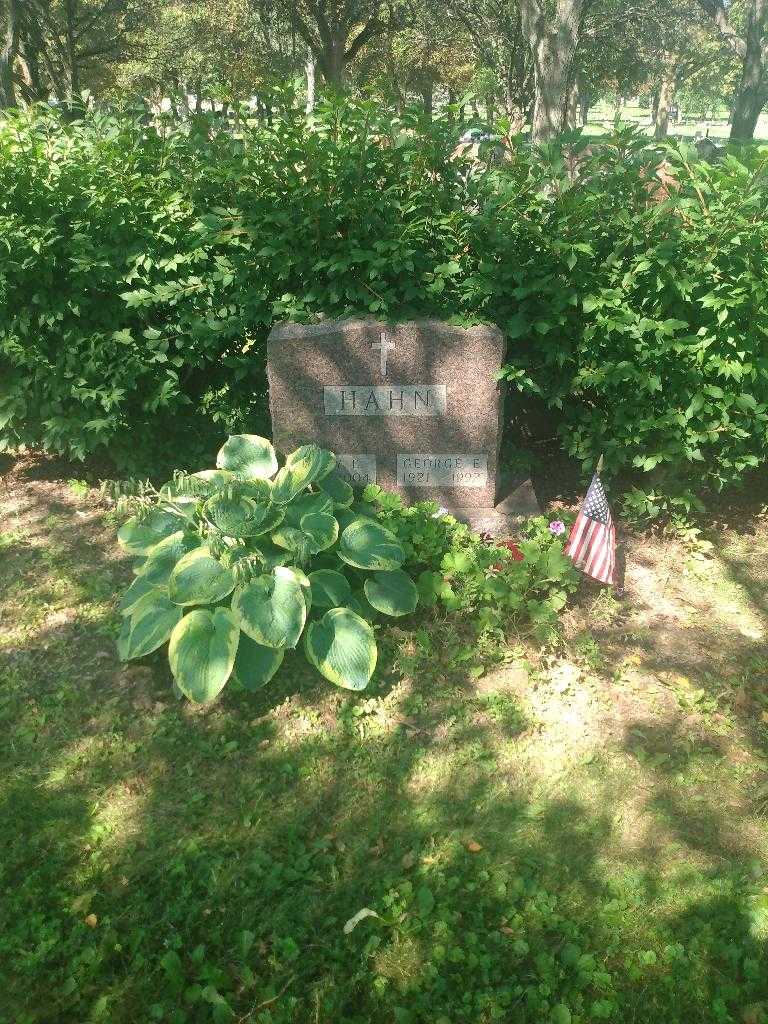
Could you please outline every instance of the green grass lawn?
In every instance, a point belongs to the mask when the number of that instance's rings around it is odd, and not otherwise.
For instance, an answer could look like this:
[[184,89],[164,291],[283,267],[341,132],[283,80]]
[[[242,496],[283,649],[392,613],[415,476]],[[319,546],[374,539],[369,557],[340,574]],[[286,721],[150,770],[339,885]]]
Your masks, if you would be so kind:
[[[116,660],[117,597],[131,573],[114,543],[114,521],[92,492],[51,463],[27,461],[0,478],[0,779],[0,1020],[5,1024],[252,1022],[256,1024],[428,1024],[610,1021],[655,1024],[768,1021],[768,522],[753,515],[718,533],[711,556],[693,561],[677,542],[630,538],[625,597],[589,590],[565,616],[565,646],[548,654],[514,640],[478,680],[457,655],[466,642],[460,623],[426,618],[382,633],[380,665],[369,692],[355,696],[332,688],[297,658],[257,698],[228,689],[210,708],[176,702],[162,655],[122,667]],[[375,911],[346,933],[344,925],[364,907]]]
[[[716,140],[728,140],[731,127],[727,120],[728,115],[727,110],[720,111],[718,117],[710,119],[690,117],[683,109],[684,119],[679,123],[672,119],[669,125],[669,137],[693,138],[698,131]],[[599,104],[590,109],[588,127],[584,130],[590,135],[597,135],[609,133],[613,130],[615,107],[607,104]],[[624,124],[635,123],[650,134],[654,134],[650,108],[643,108],[629,104],[622,107],[621,119]],[[756,143],[768,140],[768,111],[759,117],[754,137]]]

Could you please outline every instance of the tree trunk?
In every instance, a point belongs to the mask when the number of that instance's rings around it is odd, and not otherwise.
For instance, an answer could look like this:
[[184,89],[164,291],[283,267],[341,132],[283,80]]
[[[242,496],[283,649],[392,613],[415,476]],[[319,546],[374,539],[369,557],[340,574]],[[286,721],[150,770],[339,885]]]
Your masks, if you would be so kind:
[[667,137],[669,123],[669,109],[674,99],[677,86],[676,69],[674,65],[667,65],[660,85],[654,121],[654,136],[657,140]]
[[730,139],[736,141],[747,141],[753,138],[759,116],[768,99],[768,0],[755,0],[750,7],[746,30],[746,46],[740,83],[733,111]]
[[456,116],[455,112],[456,94],[454,90],[448,88],[447,93],[447,103],[446,118],[450,123],[454,123]]
[[742,63],[741,79],[729,121],[732,126],[730,136],[732,141],[748,141],[752,139],[761,110],[768,100],[768,0],[748,0],[744,35],[737,31],[729,21],[730,5],[726,0],[698,0],[699,4],[714,22],[722,38]]
[[575,76],[573,76],[569,89],[566,111],[566,124],[569,130],[577,128],[577,121],[579,106],[579,87]]
[[305,64],[306,82],[306,98],[305,112],[308,117],[314,110],[316,95],[316,70],[315,59],[311,51],[308,51]]
[[536,97],[534,107],[532,133],[532,142],[536,144],[547,141],[562,132],[566,127],[567,106],[570,84],[570,63],[572,55],[562,51],[552,38],[547,37],[541,40],[534,56],[535,65]]
[[0,109],[14,106],[16,101],[14,83],[14,67],[18,46],[18,24],[16,0],[8,0],[5,40],[3,48],[0,52]]
[[329,41],[322,54],[317,54],[317,59],[326,85],[334,89],[342,90],[344,86],[345,60],[345,39],[336,37]]
[[423,83],[420,89],[422,98],[425,117],[431,121],[433,114],[434,97],[433,88],[433,82],[429,79]]
[[66,73],[67,77],[66,88],[66,100],[71,109],[79,96],[80,91],[79,70],[76,49],[76,10],[77,0],[65,0],[65,23],[66,57],[67,62]]
[[591,0],[558,0],[554,16],[549,15],[539,0],[520,0],[521,26],[531,51],[534,66],[535,100],[532,121],[531,141],[535,144],[546,142],[564,130],[566,126],[571,84],[574,78],[574,61],[579,41],[584,15]]
[[582,127],[587,127],[589,111],[591,104],[591,97],[589,93],[582,93],[579,98],[580,120]]

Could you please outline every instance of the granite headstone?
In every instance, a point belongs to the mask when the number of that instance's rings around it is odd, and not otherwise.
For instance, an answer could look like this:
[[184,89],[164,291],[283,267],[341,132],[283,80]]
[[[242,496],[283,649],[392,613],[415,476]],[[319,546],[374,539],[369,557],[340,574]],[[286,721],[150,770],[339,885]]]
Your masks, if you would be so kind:
[[511,508],[508,499],[499,507],[498,462],[502,414],[500,391],[494,375],[503,363],[504,341],[499,328],[483,325],[464,329],[431,319],[390,325],[370,320],[344,320],[307,325],[291,323],[275,325],[268,339],[268,375],[274,444],[283,455],[304,443],[314,442],[337,453],[339,471],[355,486],[375,483],[402,494],[410,501],[432,499],[478,528],[500,533],[511,518],[537,511],[527,491]]

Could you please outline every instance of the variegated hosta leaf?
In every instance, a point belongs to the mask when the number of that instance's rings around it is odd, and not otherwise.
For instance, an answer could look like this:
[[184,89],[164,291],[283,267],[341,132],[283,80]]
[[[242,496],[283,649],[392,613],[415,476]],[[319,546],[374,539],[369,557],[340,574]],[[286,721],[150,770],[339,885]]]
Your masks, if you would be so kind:
[[305,589],[309,589],[311,585],[308,576],[299,568],[295,566],[287,566],[283,569],[283,573],[292,575],[296,582]]
[[204,513],[208,521],[223,534],[236,538],[246,538],[259,535],[272,530],[281,523],[285,512],[277,506],[260,503],[249,497],[232,498],[222,492],[213,496],[205,503]]
[[227,609],[218,608],[212,612],[205,609],[197,609],[184,616],[174,629],[169,643],[169,661],[176,684],[185,696],[197,703],[212,700],[223,688],[232,672],[240,638],[240,632],[233,614]]
[[307,492],[299,496],[285,507],[285,525],[298,528],[304,515],[311,513],[323,513],[332,515],[334,511],[334,504],[332,500],[327,494],[320,492]]
[[341,532],[349,525],[361,517],[372,519],[375,521],[376,515],[376,509],[371,505],[361,502],[356,502],[352,508],[337,509],[335,515],[339,523]]
[[410,576],[402,570],[398,570],[378,572],[364,582],[364,591],[367,599],[373,608],[389,616],[400,616],[412,613],[418,604],[418,593],[416,585]]
[[269,648],[257,643],[245,634],[241,632],[238,649],[233,670],[233,677],[237,679],[246,690],[254,692],[268,683],[282,664],[284,657],[284,650]]
[[334,454],[310,443],[299,448],[288,456],[285,464],[275,478],[272,490],[272,500],[278,504],[288,504],[307,487],[313,483],[321,480],[334,469],[336,461]]
[[158,587],[166,586],[174,567],[183,556],[201,544],[200,537],[193,533],[178,531],[162,541],[153,548],[139,572],[138,576]]
[[272,533],[271,538],[274,544],[285,549],[290,552],[296,554],[301,561],[305,560],[310,553],[310,546],[309,539],[300,528],[287,526],[282,526]]
[[352,690],[362,690],[367,686],[376,666],[377,650],[373,629],[363,618],[347,608],[331,608],[319,621],[310,623],[305,635],[305,651],[308,659],[326,679],[341,687]]
[[140,519],[134,516],[127,521],[119,530],[117,535],[119,543],[124,550],[135,555],[145,555],[162,540],[181,529],[184,525],[185,521],[183,517],[176,513],[158,508],[150,510],[149,514]]
[[268,504],[271,499],[271,481],[266,479],[257,478],[245,480],[238,479],[231,489],[236,492],[236,496],[239,496],[251,498],[260,504]]
[[168,591],[170,599],[177,605],[186,606],[200,604],[215,604],[231,593],[235,585],[233,573],[214,557],[207,546],[201,546],[191,551],[179,560],[169,578]]
[[295,552],[302,561],[311,554],[315,554],[332,546],[338,537],[338,523],[333,516],[325,513],[313,512],[302,516],[299,528],[285,526],[273,532],[272,539],[275,544]]
[[350,597],[351,591],[350,584],[343,574],[331,569],[322,569],[309,573],[308,577],[310,581],[313,605],[317,607],[329,608],[346,605]]
[[294,558],[293,554],[287,550],[276,547],[267,542],[263,542],[257,547],[252,543],[245,547],[227,551],[222,557],[222,564],[231,569],[235,579],[236,587],[243,587],[259,576],[279,565],[283,565]]
[[295,647],[306,623],[307,608],[302,585],[292,568],[279,566],[271,573],[261,575],[246,586],[236,590],[232,602],[232,609],[238,620],[243,632],[258,643],[275,649]]
[[231,435],[217,454],[216,467],[230,471],[245,479],[269,479],[277,472],[278,464],[273,446],[268,439],[252,434]]
[[200,497],[208,497],[215,493],[224,489],[230,485],[235,478],[234,473],[220,469],[209,469],[195,472],[192,476],[193,479],[200,481],[201,489]]
[[153,590],[157,589],[151,582],[143,578],[137,577],[133,581],[124,594],[119,605],[119,610],[123,616],[129,615],[137,603],[148,593]]
[[312,512],[303,516],[300,525],[302,532],[309,537],[311,546],[311,553],[317,553],[330,547],[338,540],[339,528],[337,520],[330,514],[318,512]]
[[158,648],[168,639],[183,614],[181,608],[170,602],[167,594],[159,590],[151,590],[134,605],[130,614],[125,617],[117,643],[119,657],[123,662],[145,656]]
[[198,504],[198,498],[190,496],[179,496],[172,499],[164,500],[159,506],[161,510],[168,511],[179,516],[188,521],[192,519]]
[[283,571],[292,574],[296,581],[301,586],[307,612],[308,614],[312,606],[312,594],[310,581],[308,577],[302,570],[295,566],[286,566]]
[[318,483],[319,488],[330,497],[337,508],[347,508],[352,504],[354,497],[354,491],[352,486],[336,472],[332,472]]
[[368,570],[387,571],[399,568],[405,558],[405,551],[396,536],[376,521],[363,517],[359,517],[350,523],[342,532],[338,550],[339,557],[345,562],[355,567]]
[[259,557],[265,570],[270,570],[279,565],[284,565],[291,560],[290,552],[283,548],[276,546],[269,537],[263,536],[256,540],[250,540],[246,550]]

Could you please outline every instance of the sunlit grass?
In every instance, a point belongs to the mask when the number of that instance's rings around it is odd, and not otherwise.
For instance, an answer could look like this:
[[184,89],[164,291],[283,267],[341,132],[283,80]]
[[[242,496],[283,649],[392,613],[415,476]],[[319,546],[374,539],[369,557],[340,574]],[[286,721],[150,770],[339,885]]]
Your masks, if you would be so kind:
[[[632,569],[629,602],[602,594],[569,612],[567,643],[555,653],[519,649],[476,679],[456,672],[446,630],[382,642],[382,650],[396,652],[404,671],[384,671],[363,696],[345,694],[320,681],[300,659],[256,697],[228,690],[213,708],[197,708],[175,700],[161,656],[121,667],[114,656],[117,594],[129,579],[98,519],[74,516],[83,495],[72,492],[46,528],[46,487],[27,488],[36,523],[12,522],[0,567],[0,749],[0,883],[5,921],[0,961],[15,964],[11,981],[0,992],[0,1020],[23,1024],[107,1020],[111,1022],[255,1020],[262,1024],[549,1021],[553,1006],[568,1006],[572,1021],[723,1022],[768,1005],[768,981],[762,968],[768,931],[768,735],[764,721],[767,544],[730,532],[703,571],[667,575],[680,553],[645,540],[646,561]],[[343,924],[365,906],[377,912],[345,936]]]

